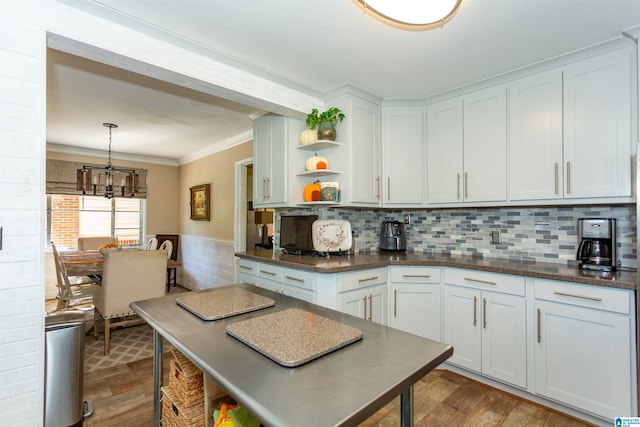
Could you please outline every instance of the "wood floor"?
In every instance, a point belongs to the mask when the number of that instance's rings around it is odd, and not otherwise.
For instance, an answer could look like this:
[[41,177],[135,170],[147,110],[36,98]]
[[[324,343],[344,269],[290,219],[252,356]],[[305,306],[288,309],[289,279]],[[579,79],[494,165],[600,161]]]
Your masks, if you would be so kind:
[[[414,426],[558,426],[575,427],[588,425],[548,409],[450,372],[437,370],[432,372],[424,377],[414,385]],[[92,398],[95,413],[85,421],[85,426],[124,427],[135,427],[152,426],[153,419],[152,358],[149,358],[127,364],[85,374],[84,381],[85,398]],[[399,398],[396,398],[360,426],[399,426]],[[167,353],[164,370],[165,376],[164,384],[168,383]]]

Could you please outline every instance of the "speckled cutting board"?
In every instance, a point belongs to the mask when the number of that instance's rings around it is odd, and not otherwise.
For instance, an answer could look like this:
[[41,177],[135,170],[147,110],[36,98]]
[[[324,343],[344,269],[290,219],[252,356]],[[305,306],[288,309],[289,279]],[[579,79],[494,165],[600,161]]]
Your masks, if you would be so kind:
[[176,303],[204,320],[217,320],[273,306],[275,305],[275,301],[271,299],[240,288],[228,287],[218,288],[203,292],[192,292],[180,297],[176,298]]
[[321,316],[299,309],[289,309],[234,323],[226,327],[227,333],[259,352],[285,367],[295,367],[362,339],[363,335],[361,330]]

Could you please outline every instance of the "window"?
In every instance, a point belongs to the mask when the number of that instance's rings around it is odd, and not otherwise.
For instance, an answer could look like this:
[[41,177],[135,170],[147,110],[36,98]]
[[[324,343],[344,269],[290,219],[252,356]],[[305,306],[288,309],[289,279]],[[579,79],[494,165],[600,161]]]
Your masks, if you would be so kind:
[[143,240],[143,232],[144,228],[143,219],[144,199],[118,198],[109,199],[99,196],[87,196],[53,195],[47,195],[47,246],[52,240],[58,247],[72,249],[77,247],[77,238],[82,235],[89,236],[107,235],[116,236],[120,245],[139,245]]

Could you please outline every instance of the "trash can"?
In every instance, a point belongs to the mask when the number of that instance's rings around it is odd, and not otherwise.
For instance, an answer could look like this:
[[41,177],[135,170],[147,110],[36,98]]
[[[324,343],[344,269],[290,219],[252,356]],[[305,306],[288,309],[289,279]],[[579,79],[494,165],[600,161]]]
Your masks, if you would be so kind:
[[91,401],[83,401],[84,330],[85,322],[85,313],[79,310],[70,310],[51,313],[45,316],[45,394],[44,398],[45,406],[44,423],[45,427],[60,427],[81,426],[84,419],[92,414],[93,410]]

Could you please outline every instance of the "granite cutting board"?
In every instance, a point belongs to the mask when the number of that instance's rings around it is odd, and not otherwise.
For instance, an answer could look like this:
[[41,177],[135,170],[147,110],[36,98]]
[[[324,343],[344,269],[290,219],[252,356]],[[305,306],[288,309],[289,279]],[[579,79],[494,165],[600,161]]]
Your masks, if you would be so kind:
[[295,367],[303,364],[362,339],[363,335],[361,330],[321,316],[299,309],[289,309],[230,324],[226,328],[227,333],[259,352],[285,367]]
[[240,288],[230,287],[223,287],[201,292],[192,292],[180,297],[176,298],[176,303],[204,320],[217,320],[273,306],[275,305],[275,301],[271,299]]

